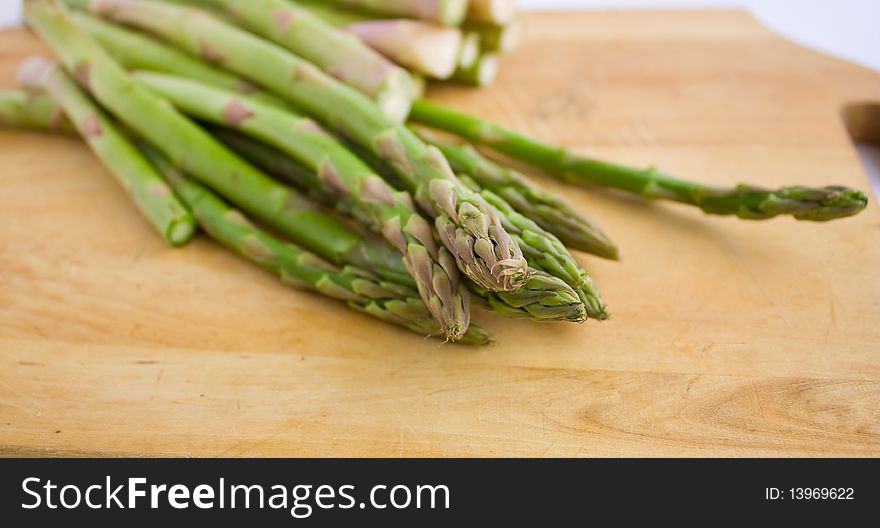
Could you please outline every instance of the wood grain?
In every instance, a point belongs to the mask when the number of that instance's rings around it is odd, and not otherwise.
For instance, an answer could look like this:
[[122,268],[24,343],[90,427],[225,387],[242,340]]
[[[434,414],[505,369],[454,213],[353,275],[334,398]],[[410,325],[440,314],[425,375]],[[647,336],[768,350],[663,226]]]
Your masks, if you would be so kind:
[[[181,251],[164,247],[85,147],[69,139],[0,130],[0,455],[260,456],[880,456],[880,212],[874,203],[858,218],[821,225],[782,219],[760,223],[708,217],[677,205],[645,203],[607,193],[547,185],[565,192],[578,206],[598,217],[625,251],[621,264],[584,257],[614,310],[613,322],[580,326],[523,324],[477,314],[499,341],[485,351],[439,345],[351,313],[331,301],[282,287],[272,278],[203,239]],[[535,14],[523,49],[506,59],[499,84],[485,91],[437,88],[432,96],[550,140],[631,164],[655,164],[684,177],[719,183],[749,182],[766,185],[839,183],[869,189],[840,116],[846,106],[879,100],[880,74],[819,55],[778,38],[738,11]],[[23,30],[0,33],[0,84],[11,88],[18,61],[44,48]]]

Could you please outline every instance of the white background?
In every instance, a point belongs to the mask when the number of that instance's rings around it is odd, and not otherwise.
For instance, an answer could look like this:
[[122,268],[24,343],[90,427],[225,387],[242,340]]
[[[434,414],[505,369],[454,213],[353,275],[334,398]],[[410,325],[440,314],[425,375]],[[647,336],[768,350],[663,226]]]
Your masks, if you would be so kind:
[[[880,0],[601,0],[519,0],[522,7],[530,9],[555,9],[702,8],[746,8],[760,21],[777,32],[799,43],[880,71]],[[877,192],[880,197],[880,148],[862,146],[860,153]],[[22,0],[0,0],[0,28],[20,24]]]

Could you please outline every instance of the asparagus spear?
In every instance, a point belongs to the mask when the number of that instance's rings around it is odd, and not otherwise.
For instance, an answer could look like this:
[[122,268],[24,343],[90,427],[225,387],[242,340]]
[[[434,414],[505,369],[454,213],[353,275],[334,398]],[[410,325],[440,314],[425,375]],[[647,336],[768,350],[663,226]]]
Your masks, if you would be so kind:
[[479,87],[487,86],[493,83],[497,76],[499,67],[498,56],[493,53],[486,53],[481,55],[469,66],[458,69],[452,77],[455,81]]
[[[161,65],[171,73],[190,77],[206,83],[236,91],[275,105],[286,106],[284,101],[258,88],[248,81],[200,61],[174,48],[138,32],[127,29],[80,11],[75,11],[70,14],[77,24],[91,35],[115,60],[128,69],[155,70]],[[81,1],[65,0],[68,4],[83,5]]]
[[[369,272],[352,267],[340,268],[297,246],[280,240],[253,225],[241,212],[231,207],[210,190],[176,170],[168,160],[154,148],[148,145],[141,145],[142,149],[155,166],[162,172],[180,196],[190,206],[203,229],[213,238],[228,248],[280,277],[284,283],[294,286],[303,286],[347,303],[352,308],[380,319],[406,328],[422,335],[439,335],[441,329],[415,291],[407,287],[383,281]],[[492,341],[484,330],[473,324],[460,339],[461,344],[487,345]]]
[[502,166],[484,156],[471,145],[456,142],[426,130],[419,130],[420,135],[428,142],[438,147],[448,159],[456,172],[470,175],[480,187],[485,188],[504,198],[515,210],[534,221],[545,230],[554,234],[568,247],[587,252],[609,259],[619,259],[619,250],[595,221],[584,216],[561,197],[540,188],[519,172]]
[[212,6],[221,8],[243,22],[247,28],[312,62],[334,76],[369,96],[390,116],[399,121],[405,120],[415,94],[415,88],[408,72],[390,62],[361,41],[342,31],[336,29],[294,2],[283,0],[249,0],[245,2],[238,0],[186,0],[191,4]]
[[402,263],[398,253],[386,245],[371,243],[368,238],[351,232],[349,228],[316,209],[313,203],[290,188],[283,186],[250,165],[233,153],[155,94],[136,84],[106,52],[76,25],[63,7],[52,0],[28,0],[25,4],[25,14],[28,22],[56,52],[67,69],[73,72],[82,85],[88,87],[93,96],[122,122],[155,145],[176,165],[185,167],[190,175],[196,177],[252,216],[272,226],[302,245],[337,265],[348,263],[372,271],[387,280],[404,284],[412,284],[412,280]]
[[586,158],[563,148],[551,146],[529,137],[476,117],[454,111],[424,100],[419,100],[414,105],[411,115],[412,121],[454,134],[545,170],[554,176],[568,183],[609,187],[636,194],[648,199],[670,200],[699,207],[706,213],[720,215],[735,215],[744,219],[766,219],[781,215],[791,215],[798,220],[827,221],[858,214],[867,206],[867,196],[859,190],[838,186],[815,188],[800,186],[786,187],[773,191],[749,185],[739,185],[733,188],[715,187],[673,178],[653,169],[642,170]]
[[[530,265],[535,269],[543,271],[562,280],[574,289],[585,307],[587,314],[591,317],[601,321],[607,320],[610,316],[605,302],[590,276],[569,252],[558,238],[543,229],[530,219],[520,214],[502,198],[487,189],[483,189],[480,194],[500,212],[505,221],[505,226],[520,245]],[[462,175],[462,180],[475,185],[468,176]]]
[[43,96],[38,96],[20,91],[0,91],[0,128],[27,129],[41,131],[68,131],[72,130],[70,123],[65,117],[62,109],[50,98]]
[[364,9],[375,12],[400,17],[421,19],[449,26],[459,26],[467,13],[468,0],[331,0],[338,4],[357,9]]
[[[481,288],[471,281],[466,281],[473,294],[497,312],[505,316],[526,317],[539,321],[563,321],[582,322],[587,318],[586,310],[576,291],[561,279],[540,271],[534,271],[533,275],[524,287],[514,292],[493,293]],[[309,190],[312,199],[325,203],[335,201],[334,197],[327,193],[326,187],[314,184],[315,173],[283,153],[237,132],[226,129],[216,129],[213,133],[226,144],[258,166],[270,173],[283,180]]]
[[[26,61],[19,70],[19,82],[30,90],[48,93],[63,110],[91,149],[123,186],[141,212],[155,229],[171,245],[177,247],[187,244],[195,234],[196,228],[195,220],[185,206],[181,203],[161,177],[116,128],[103,112],[89,100],[55,62],[41,57],[35,57]],[[53,118],[48,121],[53,124],[58,121]],[[32,120],[28,123],[32,126],[37,123]]]
[[447,79],[455,72],[457,61],[470,58],[469,66],[479,53],[479,36],[475,35],[478,39],[465,39],[459,28],[440,26],[426,21],[396,18],[390,19],[371,13],[352,11],[325,1],[307,0],[298,0],[297,4],[329,25],[353,34],[369,46],[395,62],[415,72],[443,80]]
[[563,321],[582,323],[588,319],[587,311],[577,292],[562,280],[543,271],[534,270],[525,286],[514,292],[490,292],[481,288],[473,282],[469,282],[469,286],[477,299],[481,300],[496,313],[506,317],[525,318],[540,322]]
[[88,6],[95,12],[158,34],[195,54],[224,66],[269,88],[386,161],[393,167],[425,212],[433,216],[442,241],[456,258],[460,270],[487,289],[495,291],[511,291],[523,286],[528,277],[528,266],[519,247],[505,230],[497,213],[485,200],[458,181],[442,154],[435,148],[426,145],[404,126],[392,120],[365,96],[328,76],[312,65],[281,48],[218,20],[204,12],[163,3],[134,0],[92,0]]
[[470,21],[486,23],[498,26],[503,26],[514,20],[518,14],[518,6],[516,0],[470,0],[467,18]]
[[275,146],[301,162],[311,170],[311,187],[325,188],[332,195],[337,208],[383,235],[402,255],[407,268],[415,279],[420,294],[448,337],[453,340],[459,339],[467,329],[470,320],[469,295],[461,286],[455,260],[446,248],[436,245],[432,226],[414,210],[415,206],[407,193],[397,191],[313,121],[275,108],[237,94],[212,87],[184,78],[152,73],[136,73],[134,79],[155,91],[182,111],[199,119],[235,129]]

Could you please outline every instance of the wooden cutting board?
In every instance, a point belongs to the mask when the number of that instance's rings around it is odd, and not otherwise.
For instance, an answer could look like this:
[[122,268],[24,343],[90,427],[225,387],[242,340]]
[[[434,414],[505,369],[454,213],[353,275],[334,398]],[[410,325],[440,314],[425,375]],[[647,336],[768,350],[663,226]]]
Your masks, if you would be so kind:
[[[609,323],[540,325],[479,315],[498,343],[481,350],[439,344],[374,322],[315,295],[294,291],[203,238],[184,250],[169,249],[155,236],[90,152],[75,140],[6,131],[0,133],[0,448],[2,455],[365,456],[880,456],[880,210],[874,203],[858,218],[819,225],[781,219],[758,223],[706,216],[678,205],[658,204],[547,183],[599,218],[625,251],[620,264],[584,257],[615,312]],[[742,12],[714,11],[531,14],[526,45],[506,60],[498,85],[482,91],[443,87],[432,93],[438,99],[558,143],[631,164],[656,164],[674,174],[715,183],[846,185],[869,189],[840,115],[847,103],[876,101],[880,95],[880,74],[805,50],[770,33]],[[22,30],[0,34],[0,84],[11,88],[17,62],[44,47]],[[857,108],[849,116],[871,129]]]

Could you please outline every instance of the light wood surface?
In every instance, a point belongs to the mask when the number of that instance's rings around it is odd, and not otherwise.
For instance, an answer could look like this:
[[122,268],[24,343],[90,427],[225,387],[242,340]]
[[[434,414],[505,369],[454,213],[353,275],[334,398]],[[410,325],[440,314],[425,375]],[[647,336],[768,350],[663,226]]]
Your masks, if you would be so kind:
[[[547,183],[599,218],[625,251],[621,264],[584,257],[612,307],[614,320],[605,324],[539,325],[478,315],[498,339],[492,348],[475,350],[427,341],[351,313],[334,302],[292,290],[202,238],[185,250],[168,249],[151,231],[87,149],[75,140],[5,131],[0,140],[0,455],[350,456],[880,456],[880,211],[874,202],[861,217],[818,226],[782,219],[760,223],[709,217],[677,205],[655,204]],[[441,88],[434,97],[547,139],[629,164],[655,164],[676,175],[718,183],[848,185],[869,189],[840,116],[846,104],[880,100],[880,75],[809,51],[769,33],[742,12],[541,13],[532,16],[524,48],[505,60],[499,84],[485,91]],[[22,30],[0,34],[0,84],[11,88],[19,59],[44,48]]]

